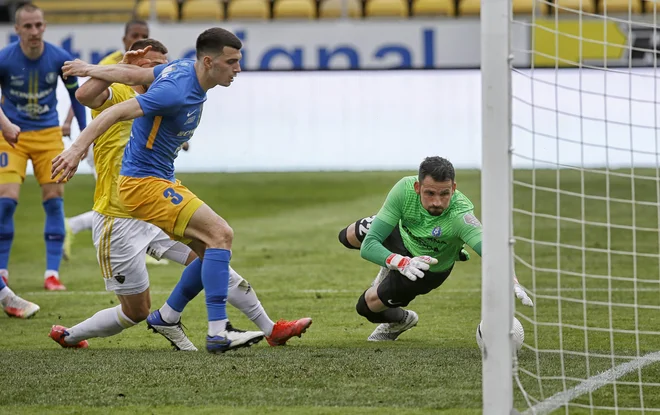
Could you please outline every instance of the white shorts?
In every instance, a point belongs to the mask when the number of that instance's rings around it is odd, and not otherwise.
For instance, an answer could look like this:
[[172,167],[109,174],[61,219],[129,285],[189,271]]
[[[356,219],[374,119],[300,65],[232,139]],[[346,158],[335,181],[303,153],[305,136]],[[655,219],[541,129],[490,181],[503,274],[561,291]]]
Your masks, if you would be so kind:
[[112,291],[119,295],[130,295],[142,293],[149,287],[149,280],[145,257],[146,253],[157,259],[166,258],[185,265],[191,251],[187,245],[173,240],[159,228],[151,224],[135,219],[110,217],[94,212],[92,232],[98,260],[107,290]]

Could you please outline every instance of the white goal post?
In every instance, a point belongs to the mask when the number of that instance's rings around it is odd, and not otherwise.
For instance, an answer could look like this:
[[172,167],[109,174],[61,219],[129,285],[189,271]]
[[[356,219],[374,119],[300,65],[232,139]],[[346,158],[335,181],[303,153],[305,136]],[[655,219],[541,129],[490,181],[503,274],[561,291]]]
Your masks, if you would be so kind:
[[510,145],[511,141],[511,105],[510,30],[511,0],[481,0],[481,70],[482,92],[482,170],[481,181],[483,238],[482,247],[482,319],[484,326],[488,328],[488,335],[484,336],[483,361],[483,381],[482,385],[484,414],[510,414],[513,407],[512,368],[512,344],[509,334],[512,328],[513,302],[511,229],[512,187],[510,183],[511,167]]
[[[484,228],[482,270],[482,317],[487,333],[484,338],[482,385],[484,414],[548,414],[552,413],[581,414],[660,413],[660,75],[657,70],[660,45],[658,2],[643,0],[533,0],[533,10],[514,13],[523,3],[516,0],[481,0],[482,151],[481,214]],[[515,273],[535,304],[534,308],[523,307],[514,297],[512,282]],[[525,330],[525,342],[519,354],[514,352],[511,336],[513,316],[519,319]],[[514,26],[525,26],[528,40],[510,39]],[[528,64],[512,67],[513,57]]]

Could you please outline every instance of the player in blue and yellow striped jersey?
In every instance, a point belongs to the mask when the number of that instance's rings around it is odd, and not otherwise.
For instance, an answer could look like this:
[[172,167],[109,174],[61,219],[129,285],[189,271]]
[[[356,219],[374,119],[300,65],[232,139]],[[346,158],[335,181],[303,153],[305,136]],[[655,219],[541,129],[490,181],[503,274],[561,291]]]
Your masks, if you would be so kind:
[[[56,92],[63,62],[73,59],[68,52],[43,40],[46,24],[42,10],[33,5],[27,4],[17,8],[15,28],[20,40],[0,50],[0,84],[2,91],[2,98],[0,102],[0,126],[4,140],[0,140],[0,276],[8,278],[7,266],[14,233],[13,215],[16,208],[21,184],[25,180],[27,161],[32,160],[35,176],[42,188],[43,207],[46,213],[45,230],[45,240],[47,256],[45,279],[45,288],[49,290],[65,290],[59,279],[59,269],[65,232],[63,199],[64,187],[50,177],[51,160],[64,149],[58,115]],[[78,85],[76,77],[70,77],[64,82],[71,97],[72,107],[81,131],[86,127],[86,109],[74,98]]]

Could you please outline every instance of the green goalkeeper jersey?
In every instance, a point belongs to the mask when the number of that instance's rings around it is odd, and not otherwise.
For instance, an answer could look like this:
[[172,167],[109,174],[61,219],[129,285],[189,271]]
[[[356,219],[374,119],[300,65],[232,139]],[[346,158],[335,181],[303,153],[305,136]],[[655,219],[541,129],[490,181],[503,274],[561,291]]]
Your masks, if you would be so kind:
[[448,208],[439,216],[433,216],[422,206],[419,195],[414,191],[414,184],[417,180],[417,176],[409,176],[402,179],[392,188],[373,222],[361,248],[361,257],[383,266],[391,252],[383,246],[383,242],[398,225],[405,247],[414,256],[428,255],[437,259],[438,263],[430,268],[430,272],[440,272],[449,269],[454,263],[463,244],[467,244],[481,256],[482,226],[473,213],[474,206],[471,201],[458,190],[454,192]]

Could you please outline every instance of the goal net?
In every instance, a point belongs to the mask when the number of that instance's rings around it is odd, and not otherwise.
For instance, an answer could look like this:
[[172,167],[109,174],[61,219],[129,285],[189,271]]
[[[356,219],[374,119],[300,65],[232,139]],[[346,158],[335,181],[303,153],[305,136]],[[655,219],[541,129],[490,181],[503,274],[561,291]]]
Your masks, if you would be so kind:
[[[525,344],[514,362],[514,407],[522,413],[586,413],[660,413],[660,82],[657,70],[660,31],[657,27],[660,9],[654,2],[635,0],[542,0],[535,3],[532,15],[513,12],[510,26],[523,25],[529,28],[530,39],[527,50],[512,50],[513,54],[527,54],[531,66],[511,70],[511,131],[513,269],[534,302],[535,308],[524,307],[517,301],[515,315],[525,328]],[[521,4],[513,0],[515,11]]]

